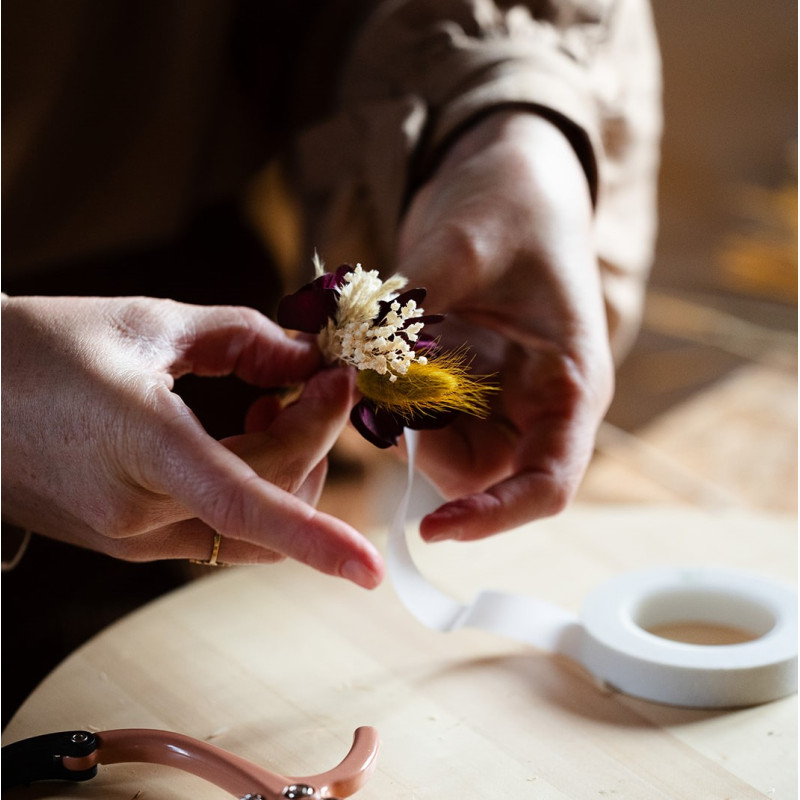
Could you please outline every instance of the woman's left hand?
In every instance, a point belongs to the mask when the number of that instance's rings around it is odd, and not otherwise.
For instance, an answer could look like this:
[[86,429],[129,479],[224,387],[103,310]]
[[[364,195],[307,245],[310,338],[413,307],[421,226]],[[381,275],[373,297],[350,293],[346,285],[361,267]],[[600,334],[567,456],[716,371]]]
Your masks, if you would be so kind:
[[430,180],[415,195],[403,224],[397,270],[409,278],[409,285],[427,287],[426,313],[445,312],[448,318],[438,328],[444,345],[468,343],[476,373],[492,374],[501,387],[488,420],[462,416],[450,427],[420,434],[420,467],[450,500],[422,521],[421,532],[425,539],[478,539],[560,511],[575,493],[592,455],[596,432],[612,396],[614,374],[598,267],[593,243],[592,208],[586,176],[571,145],[561,131],[546,119],[527,112],[496,112],[461,137]]

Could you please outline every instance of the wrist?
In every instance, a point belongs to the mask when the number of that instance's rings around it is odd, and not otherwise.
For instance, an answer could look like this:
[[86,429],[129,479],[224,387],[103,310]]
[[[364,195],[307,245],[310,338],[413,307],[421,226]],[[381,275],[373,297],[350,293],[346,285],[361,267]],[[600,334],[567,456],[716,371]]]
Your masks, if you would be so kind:
[[597,178],[594,154],[581,130],[567,119],[552,113],[548,109],[531,106],[503,107],[492,109],[474,119],[454,136],[450,140],[429,163],[426,180],[435,172],[456,166],[482,155],[493,145],[502,145],[520,149],[536,148],[529,154],[533,157],[540,155],[543,162],[558,158],[569,168],[578,165],[593,206],[596,199]]

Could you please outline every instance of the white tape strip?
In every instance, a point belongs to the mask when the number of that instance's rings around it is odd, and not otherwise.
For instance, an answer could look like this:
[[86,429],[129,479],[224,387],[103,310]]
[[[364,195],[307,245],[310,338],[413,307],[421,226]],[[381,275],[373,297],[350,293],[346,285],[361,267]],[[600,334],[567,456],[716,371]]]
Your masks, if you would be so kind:
[[[797,691],[797,594],[792,588],[750,574],[722,569],[667,567],[625,574],[599,587],[588,597],[580,617],[543,600],[484,589],[466,606],[430,584],[415,566],[406,542],[406,524],[415,471],[416,432],[405,430],[408,455],[408,483],[390,529],[387,560],[390,577],[403,604],[422,624],[445,633],[465,626],[481,629],[519,640],[541,650],[565,655],[580,663],[599,680],[624,693],[666,704],[706,708],[752,705],[776,699]],[[756,637],[752,641],[727,645],[698,645],[664,639],[645,630],[663,623],[691,621],[745,628]]]

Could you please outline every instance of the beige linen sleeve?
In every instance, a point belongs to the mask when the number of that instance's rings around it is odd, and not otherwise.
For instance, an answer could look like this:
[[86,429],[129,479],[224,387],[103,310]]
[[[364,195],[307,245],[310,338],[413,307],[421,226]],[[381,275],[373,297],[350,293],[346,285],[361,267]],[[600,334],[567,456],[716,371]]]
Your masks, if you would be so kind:
[[613,349],[619,358],[627,350],[638,328],[644,285],[652,257],[656,226],[656,185],[661,124],[660,101],[660,62],[651,12],[645,0],[570,0],[526,3],[483,0],[392,0],[377,4],[358,31],[342,73],[334,116],[304,133],[297,146],[294,173],[303,211],[306,252],[316,247],[328,262],[356,261],[388,271],[393,267],[397,230],[409,197],[435,168],[438,159],[461,130],[493,110],[511,107],[543,115],[557,124],[571,142],[584,167],[595,204],[597,252],[602,271]]

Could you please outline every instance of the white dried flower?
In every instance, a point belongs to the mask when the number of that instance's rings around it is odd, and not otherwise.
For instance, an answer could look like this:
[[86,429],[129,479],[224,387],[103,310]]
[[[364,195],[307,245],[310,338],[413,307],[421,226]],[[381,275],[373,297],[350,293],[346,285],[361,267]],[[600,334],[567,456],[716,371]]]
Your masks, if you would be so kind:
[[[351,364],[360,370],[372,370],[381,375],[389,374],[390,382],[407,373],[409,365],[415,361],[423,365],[428,360],[414,351],[413,345],[425,323],[409,321],[423,317],[424,311],[412,298],[402,305],[395,299],[407,281],[401,276],[394,276],[383,282],[375,270],[366,271],[359,263],[353,270],[344,276],[344,285],[340,286],[336,318],[328,321],[320,336],[320,347],[327,359]],[[395,300],[382,320],[377,318],[380,312],[380,303]]]

